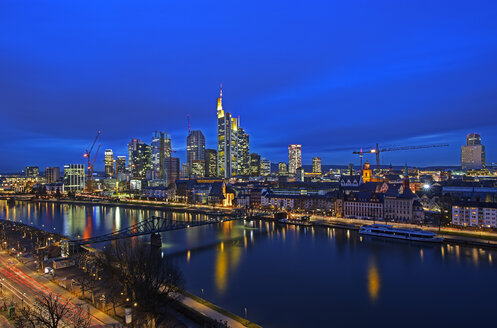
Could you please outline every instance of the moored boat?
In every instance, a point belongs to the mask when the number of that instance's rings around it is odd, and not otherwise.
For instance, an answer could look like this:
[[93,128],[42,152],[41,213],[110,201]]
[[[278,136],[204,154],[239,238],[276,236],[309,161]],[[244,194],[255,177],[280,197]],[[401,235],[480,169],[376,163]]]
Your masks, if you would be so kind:
[[413,241],[430,242],[442,242],[443,238],[439,237],[434,233],[429,231],[425,231],[417,228],[414,229],[396,228],[390,225],[376,224],[371,225],[365,225],[360,228],[359,233],[362,235],[376,236],[381,237],[390,238]]

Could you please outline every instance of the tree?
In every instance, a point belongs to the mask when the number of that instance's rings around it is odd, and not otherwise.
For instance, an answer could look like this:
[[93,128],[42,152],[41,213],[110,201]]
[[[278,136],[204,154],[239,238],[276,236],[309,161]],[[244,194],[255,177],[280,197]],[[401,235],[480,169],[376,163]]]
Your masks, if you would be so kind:
[[71,326],[79,328],[88,328],[90,325],[90,321],[89,314],[80,306],[76,306],[71,303],[70,300],[64,300],[51,293],[47,294],[39,294],[32,308],[22,309],[18,315],[15,324],[16,327],[36,328],[40,327],[49,328],[56,328],[61,327],[63,322],[68,322]]
[[82,298],[85,298],[85,291],[90,289],[91,285],[93,280],[86,274],[82,274],[75,279],[76,281],[80,286],[80,287],[82,294]]
[[161,256],[161,251],[141,241],[136,242],[132,244],[129,240],[121,240],[113,243],[104,250],[101,260],[104,271],[112,276],[109,278],[120,282],[125,292],[130,296],[134,304],[143,316],[142,319],[145,324],[154,327],[156,318],[160,315],[171,300],[178,297],[178,291],[183,285],[183,278],[179,270],[168,261]]

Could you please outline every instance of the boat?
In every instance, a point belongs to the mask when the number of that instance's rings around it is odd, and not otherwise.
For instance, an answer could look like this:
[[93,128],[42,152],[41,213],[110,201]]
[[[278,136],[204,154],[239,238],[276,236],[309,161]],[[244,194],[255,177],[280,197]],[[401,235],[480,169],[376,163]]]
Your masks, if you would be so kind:
[[360,228],[359,234],[364,235],[398,239],[404,240],[426,242],[432,242],[439,243],[443,241],[443,237],[439,237],[433,232],[427,231],[417,228],[414,229],[396,228],[390,225],[376,224],[371,225],[365,225]]

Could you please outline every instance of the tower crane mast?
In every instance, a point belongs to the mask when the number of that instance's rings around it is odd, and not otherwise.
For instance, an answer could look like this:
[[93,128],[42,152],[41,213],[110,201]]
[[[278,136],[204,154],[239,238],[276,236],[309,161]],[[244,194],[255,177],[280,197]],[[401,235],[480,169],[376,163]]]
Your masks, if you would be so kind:
[[84,155],[83,155],[87,160],[87,177],[86,192],[90,192],[89,193],[93,192],[93,179],[94,165],[100,148],[101,144],[99,144],[92,161],[92,152],[97,141],[102,131],[98,131],[97,135],[96,135],[90,148],[90,150],[86,149]]

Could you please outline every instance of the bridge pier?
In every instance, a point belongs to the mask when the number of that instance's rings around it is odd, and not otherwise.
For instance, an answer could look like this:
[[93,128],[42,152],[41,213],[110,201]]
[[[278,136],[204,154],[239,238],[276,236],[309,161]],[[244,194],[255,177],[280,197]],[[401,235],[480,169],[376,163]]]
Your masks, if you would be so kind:
[[160,248],[162,246],[162,242],[160,233],[152,233],[150,238],[151,246]]

